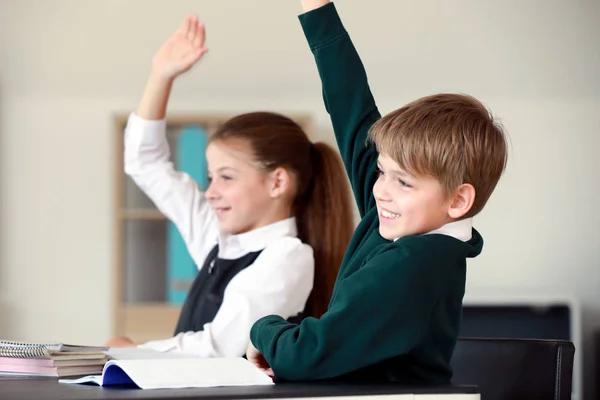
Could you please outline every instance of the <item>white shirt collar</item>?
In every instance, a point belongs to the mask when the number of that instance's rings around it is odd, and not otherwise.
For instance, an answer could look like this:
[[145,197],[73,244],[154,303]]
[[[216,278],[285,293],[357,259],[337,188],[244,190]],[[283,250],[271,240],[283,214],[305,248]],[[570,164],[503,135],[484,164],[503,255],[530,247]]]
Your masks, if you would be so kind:
[[219,240],[219,258],[234,259],[241,257],[250,252],[254,252],[262,250],[269,244],[281,237],[297,237],[297,227],[295,217],[291,217],[241,234],[229,235],[220,235]]
[[[468,218],[456,221],[448,223],[437,229],[424,234],[442,234],[450,236],[462,241],[465,242],[472,238],[472,218]],[[397,237],[394,241],[398,240]]]
[[467,218],[460,220],[456,221],[446,224],[439,228],[425,234],[442,234],[450,236],[462,241],[465,242],[472,238],[472,218]]

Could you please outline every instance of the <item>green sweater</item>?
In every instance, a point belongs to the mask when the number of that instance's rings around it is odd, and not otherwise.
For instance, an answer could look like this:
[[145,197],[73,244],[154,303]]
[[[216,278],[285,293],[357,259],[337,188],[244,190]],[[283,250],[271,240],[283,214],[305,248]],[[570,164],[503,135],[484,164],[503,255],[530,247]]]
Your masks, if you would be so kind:
[[332,121],[339,148],[347,170],[362,219],[354,234],[342,263],[327,312],[319,319],[307,318],[298,325],[289,323],[279,316],[267,316],[256,322],[251,330],[251,341],[264,356],[279,380],[318,380],[334,378],[356,382],[401,382],[409,384],[443,384],[449,382],[452,372],[449,364],[460,328],[466,275],[466,257],[476,257],[482,250],[483,239],[474,228],[469,243],[443,234],[413,235],[390,241],[380,237],[378,216],[372,191],[376,178],[376,148],[365,145],[368,129],[380,116],[369,88],[365,71],[354,47],[338,16],[334,4],[330,4],[299,16],[303,29],[315,58],[322,82],[325,105]]

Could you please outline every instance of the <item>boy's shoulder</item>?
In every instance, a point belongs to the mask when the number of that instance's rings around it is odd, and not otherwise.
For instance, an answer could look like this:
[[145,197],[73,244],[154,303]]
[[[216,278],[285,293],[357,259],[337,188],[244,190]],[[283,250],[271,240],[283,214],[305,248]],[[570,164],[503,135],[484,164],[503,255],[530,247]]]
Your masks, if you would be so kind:
[[424,250],[426,254],[433,247],[439,252],[452,253],[456,252],[461,253],[470,253],[479,251],[483,244],[483,239],[476,229],[472,229],[472,234],[471,239],[467,241],[463,241],[451,235],[440,233],[429,233],[417,235],[408,235],[393,242],[394,245],[400,248],[409,249],[417,251],[421,254]]
[[424,268],[430,270],[441,268],[450,264],[464,263],[466,259],[477,256],[482,251],[483,239],[479,233],[474,228],[471,240],[464,242],[451,236],[443,234],[432,234],[408,235],[378,247],[365,262],[364,266],[396,269],[396,271],[413,268]]

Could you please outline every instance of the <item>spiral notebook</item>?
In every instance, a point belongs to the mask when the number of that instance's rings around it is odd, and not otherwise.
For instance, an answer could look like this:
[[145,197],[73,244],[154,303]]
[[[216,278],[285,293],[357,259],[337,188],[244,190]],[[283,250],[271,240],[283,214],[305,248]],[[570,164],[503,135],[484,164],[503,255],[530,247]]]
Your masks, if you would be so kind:
[[101,372],[103,367],[108,360],[104,350],[106,347],[72,345],[59,343],[42,343],[0,340],[0,376],[46,376],[61,377],[78,376]]
[[0,340],[0,357],[23,358],[64,358],[75,359],[98,358],[106,357],[105,351],[108,351],[108,347],[74,345],[59,343],[42,343],[19,341],[12,341]]

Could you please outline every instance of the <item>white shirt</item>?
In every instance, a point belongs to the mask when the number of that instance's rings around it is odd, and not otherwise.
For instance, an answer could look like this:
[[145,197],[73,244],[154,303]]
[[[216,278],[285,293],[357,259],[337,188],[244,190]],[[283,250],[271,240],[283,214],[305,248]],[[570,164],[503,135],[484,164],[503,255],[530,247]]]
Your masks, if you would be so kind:
[[[472,237],[472,226],[473,218],[464,218],[466,219],[451,222],[446,224],[439,228],[435,230],[425,233],[426,234],[441,234],[453,237],[464,242],[469,241]],[[400,238],[395,238],[394,242],[398,240]]]
[[437,229],[427,233],[428,234],[444,234],[455,238],[464,242],[469,241],[472,237],[472,226],[473,218],[466,218],[461,220],[455,221],[448,223]]
[[188,353],[200,357],[220,357],[243,356],[249,342],[249,332],[254,322],[266,315],[279,315],[286,319],[303,311],[313,286],[314,260],[312,248],[298,239],[295,218],[289,218],[252,231],[236,235],[220,234],[217,217],[197,183],[186,173],[175,170],[170,158],[170,151],[166,138],[166,120],[153,121],[145,120],[131,113],[125,132],[125,150],[124,161],[125,171],[148,196],[162,213],[173,222],[178,229],[196,265],[201,269],[207,256],[218,242],[219,246],[218,258],[237,259],[250,252],[262,251],[253,264],[238,273],[229,283],[225,290],[222,304],[213,321],[204,325],[203,331],[181,333],[169,339],[151,341],[139,346],[160,351],[175,351]]

